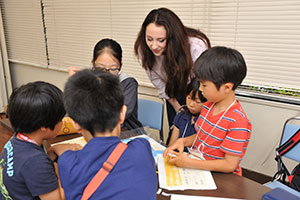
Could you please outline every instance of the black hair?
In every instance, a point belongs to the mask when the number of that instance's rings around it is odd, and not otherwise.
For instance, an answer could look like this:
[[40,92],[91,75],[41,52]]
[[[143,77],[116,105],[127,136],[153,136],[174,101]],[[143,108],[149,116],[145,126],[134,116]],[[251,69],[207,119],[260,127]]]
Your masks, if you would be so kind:
[[62,120],[66,113],[63,104],[63,100],[62,91],[58,88],[52,84],[40,81],[35,82],[31,82],[20,87],[15,89],[12,93],[9,100],[8,109],[8,116],[14,130],[14,131],[24,133],[31,133],[37,130],[42,127],[49,128],[53,130],[55,126],[58,122]]
[[115,128],[120,118],[120,112],[123,105],[124,99],[123,91],[118,78],[112,74],[103,72],[102,70],[95,69],[93,70],[83,70],[78,72],[68,79],[64,91],[64,105],[69,116],[83,128],[89,131],[93,136],[95,132],[104,132],[108,130],[111,131]]
[[196,77],[201,81],[210,81],[214,83],[218,90],[221,85],[230,82],[234,84],[232,89],[235,90],[242,82],[245,77],[246,77],[247,69],[245,61],[241,53],[234,49],[221,46],[218,46],[205,50],[196,61],[194,66],[195,72]]
[[[200,84],[199,80],[197,78],[193,78],[189,84],[187,85],[186,96],[188,96],[192,91],[192,97],[191,95],[192,100],[195,100],[196,98],[197,93],[198,95],[198,96],[201,102],[204,103],[208,100],[203,96],[201,91],[199,90]],[[189,110],[188,110],[186,106],[183,107],[184,114],[191,114]]]
[[93,58],[92,62],[93,64],[93,68],[95,68],[95,62],[99,55],[103,53],[104,50],[108,50],[119,62],[120,64],[120,69],[122,65],[122,49],[119,43],[114,40],[105,38],[101,40],[95,45],[93,53]]
[[197,78],[193,78],[189,84],[187,86],[186,96],[190,94],[192,91],[192,99],[195,100],[197,93],[198,95],[198,96],[201,102],[204,103],[208,100],[203,96],[201,91],[199,90],[200,84],[199,80]]

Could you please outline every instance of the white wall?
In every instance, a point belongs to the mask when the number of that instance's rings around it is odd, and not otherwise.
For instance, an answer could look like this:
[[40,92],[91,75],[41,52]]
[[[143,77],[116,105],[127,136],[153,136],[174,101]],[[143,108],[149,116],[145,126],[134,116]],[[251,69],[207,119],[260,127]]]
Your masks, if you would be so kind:
[[4,112],[5,108],[4,110],[6,103],[7,105],[7,95],[5,79],[4,72],[4,67],[2,62],[1,49],[0,51],[0,113],[3,112]]
[[49,70],[44,68],[34,67],[27,65],[18,64],[14,63],[10,63],[11,77],[13,88],[18,87],[23,84],[34,81],[46,81],[51,83],[63,90],[64,86],[65,83],[68,77],[68,73],[66,72],[61,71]]
[[[251,99],[243,97],[238,97],[248,117],[252,124],[252,134],[250,142],[245,156],[243,160],[241,166],[254,171],[272,176],[275,174],[277,168],[275,159],[275,148],[278,147],[281,136],[282,130],[284,123],[288,118],[296,116],[300,116],[300,106],[295,106],[288,104],[272,102],[264,100]],[[288,162],[287,164],[289,168],[293,168],[296,163]]]
[[[248,117],[252,123],[253,127],[252,135],[247,152],[242,162],[242,167],[271,176],[276,172],[275,153],[274,149],[278,146],[283,125],[286,119],[295,116],[300,116],[300,107],[282,103],[270,102],[271,101],[253,99],[242,97],[238,97],[246,112]],[[13,88],[31,81],[41,80],[50,82],[63,90],[64,85],[68,77],[67,72],[57,71],[11,63],[10,64]],[[139,86],[139,93],[148,93],[156,96],[157,94],[154,88],[145,87]],[[164,134],[168,132],[168,125],[166,119],[165,122]],[[290,168],[294,166],[294,163],[289,163]]]

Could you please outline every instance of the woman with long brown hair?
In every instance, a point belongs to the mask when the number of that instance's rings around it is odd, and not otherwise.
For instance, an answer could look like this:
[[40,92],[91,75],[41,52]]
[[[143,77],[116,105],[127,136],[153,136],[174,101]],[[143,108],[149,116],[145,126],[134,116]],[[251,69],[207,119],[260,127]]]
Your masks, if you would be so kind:
[[193,64],[203,51],[210,47],[210,42],[205,34],[198,30],[184,26],[179,17],[172,11],[166,8],[159,8],[157,9],[153,9],[146,17],[142,25],[134,46],[136,56],[140,59],[141,63],[153,85],[158,89],[159,96],[162,98],[167,99],[167,108],[169,125],[173,125],[173,118],[181,105],[185,104],[185,93],[187,85],[194,76],[193,68]]

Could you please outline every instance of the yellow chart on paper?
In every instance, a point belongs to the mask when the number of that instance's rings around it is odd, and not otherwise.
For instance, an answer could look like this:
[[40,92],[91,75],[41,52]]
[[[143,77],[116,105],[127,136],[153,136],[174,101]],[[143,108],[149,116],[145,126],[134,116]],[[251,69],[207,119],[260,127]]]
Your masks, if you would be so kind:
[[166,189],[171,190],[175,190],[196,189],[211,190],[216,189],[216,186],[210,171],[193,169],[182,168],[172,165],[167,162],[167,158],[163,158],[163,156],[162,155],[158,155],[158,165],[159,179],[159,183],[160,187]]
[[181,186],[182,184],[182,182],[180,174],[179,168],[175,166],[168,163],[167,161],[167,157],[165,158],[164,159],[165,165],[165,169],[167,184],[167,186]]

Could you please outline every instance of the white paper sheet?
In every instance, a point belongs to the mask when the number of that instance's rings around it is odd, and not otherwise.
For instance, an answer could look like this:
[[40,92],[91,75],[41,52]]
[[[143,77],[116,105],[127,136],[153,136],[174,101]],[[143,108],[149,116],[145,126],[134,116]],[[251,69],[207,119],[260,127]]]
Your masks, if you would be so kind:
[[[157,163],[157,155],[162,155],[164,150],[167,148],[165,147],[153,139],[146,135],[139,135],[137,136],[121,140],[123,141],[121,142],[127,143],[132,140],[139,137],[142,138],[144,138],[149,141],[152,150],[152,154],[154,158],[156,163]],[[86,145],[87,142],[86,141],[83,136],[81,137],[80,137],[64,141],[52,144],[50,145],[52,146],[58,144],[80,144],[82,147]]]
[[132,138],[123,139],[122,142],[127,143],[131,140],[135,139],[136,138],[145,138],[150,144],[152,150],[152,154],[155,160],[155,161],[157,165],[157,161],[158,155],[162,155],[164,151],[167,148],[165,147],[150,137],[146,135],[138,135],[140,136],[130,137]]
[[50,145],[52,146],[58,144],[80,144],[82,147],[86,145],[87,143],[83,136],[79,137],[73,139],[67,140],[60,142],[52,144]]
[[160,187],[169,190],[184,190],[188,189],[207,190],[212,190],[216,189],[216,186],[211,173],[210,171],[203,170],[191,169],[179,168],[175,166],[168,163],[166,159],[161,156],[163,155],[158,155],[158,161],[159,181]]
[[183,195],[172,194],[171,196],[171,200],[241,200],[241,199],[225,198],[217,197],[213,197],[199,196]]

